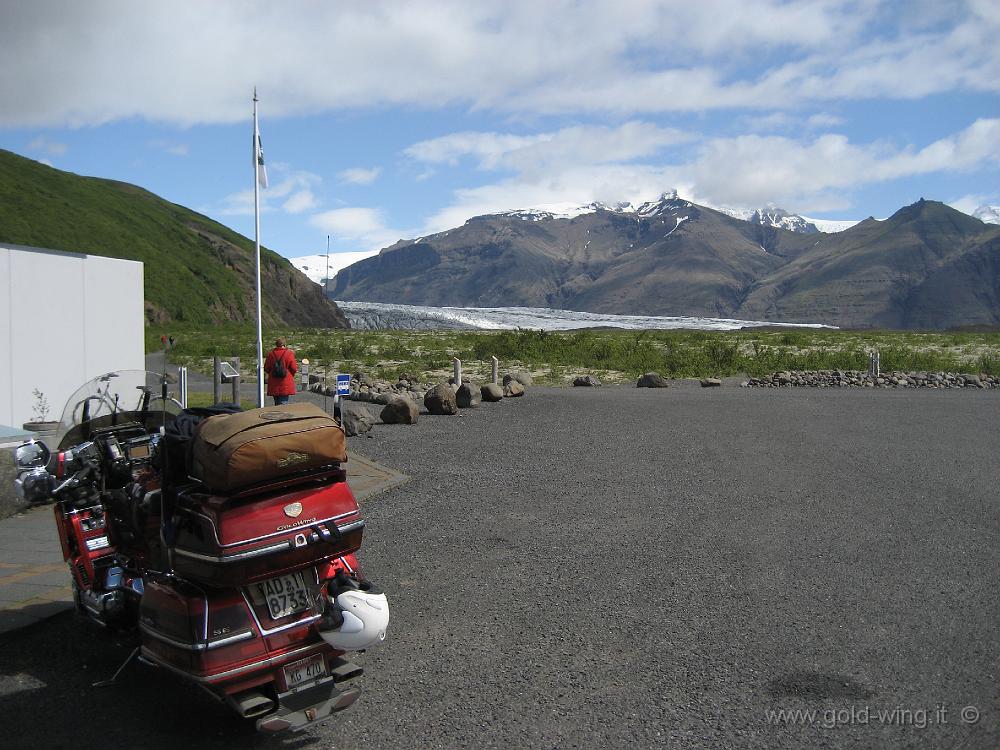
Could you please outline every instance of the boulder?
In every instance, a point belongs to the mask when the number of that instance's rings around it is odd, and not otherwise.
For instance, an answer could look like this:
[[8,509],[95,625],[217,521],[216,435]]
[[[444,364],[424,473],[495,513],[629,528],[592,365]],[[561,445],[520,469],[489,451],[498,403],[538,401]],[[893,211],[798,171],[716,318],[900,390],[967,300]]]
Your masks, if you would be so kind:
[[972,386],[981,388],[984,387],[978,375],[969,373],[963,373],[959,376],[966,387]]
[[437,415],[452,415],[458,413],[458,406],[456,400],[455,393],[449,385],[445,384],[439,384],[431,388],[424,396],[424,405],[430,414]]
[[576,377],[573,382],[573,387],[599,387],[603,385],[597,378],[589,374],[587,375]]
[[409,383],[415,383],[418,381],[418,377],[412,373],[406,372],[400,372],[398,379],[400,381],[406,381]]
[[474,383],[465,380],[456,392],[456,401],[459,408],[478,408],[482,400],[481,389]]
[[498,402],[503,398],[504,392],[500,385],[493,383],[487,383],[480,388],[481,392],[482,400],[488,402]]
[[524,395],[525,389],[521,383],[515,380],[512,380],[504,387],[503,392],[504,397],[519,397]]
[[366,373],[359,372],[354,374],[353,378],[354,377],[360,385],[365,386],[371,387],[374,383],[374,379]]
[[391,399],[387,405],[383,408],[380,414],[381,421],[386,424],[416,424],[419,412],[417,404],[409,398],[398,396]]
[[721,387],[722,383],[721,379],[717,378],[705,378],[700,381],[701,387]]
[[533,384],[532,376],[528,373],[524,371],[513,371],[504,375],[502,383],[506,388],[511,382],[515,381],[526,387],[531,387]]
[[668,387],[668,381],[659,374],[655,372],[650,372],[641,376],[637,382],[637,387],[642,388],[663,388]]
[[341,409],[341,415],[342,423],[345,433],[348,437],[359,435],[371,430],[375,422],[374,415],[367,409],[363,407],[353,405],[348,407],[346,404]]

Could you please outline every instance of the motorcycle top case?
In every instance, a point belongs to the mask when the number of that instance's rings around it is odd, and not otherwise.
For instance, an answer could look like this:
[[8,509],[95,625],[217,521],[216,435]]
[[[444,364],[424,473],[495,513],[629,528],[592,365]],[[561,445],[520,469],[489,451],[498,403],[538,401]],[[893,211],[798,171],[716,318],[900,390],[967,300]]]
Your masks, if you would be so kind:
[[314,404],[289,404],[209,417],[199,425],[192,444],[191,474],[216,494],[235,493],[252,486],[280,480],[347,461],[345,434],[335,420]]
[[328,558],[349,554],[360,548],[365,522],[342,471],[337,471],[330,482],[329,476],[288,488],[245,496],[221,496],[199,492],[192,488],[181,492],[178,498],[173,548],[173,569],[181,577],[214,586],[234,586],[275,576],[284,571],[298,569]]

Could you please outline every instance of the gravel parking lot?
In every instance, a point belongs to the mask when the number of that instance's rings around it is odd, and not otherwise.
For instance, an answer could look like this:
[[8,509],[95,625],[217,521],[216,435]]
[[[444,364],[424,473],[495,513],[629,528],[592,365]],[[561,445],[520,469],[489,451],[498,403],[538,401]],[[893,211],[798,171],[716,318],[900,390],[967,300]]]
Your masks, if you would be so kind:
[[685,384],[667,389],[530,389],[526,398],[489,404],[454,417],[422,417],[416,426],[376,426],[373,438],[352,438],[350,447],[411,476],[410,482],[369,500],[364,560],[369,576],[386,586],[393,609],[389,640],[366,656],[365,694],[354,707],[314,731],[284,739],[256,736],[198,691],[147,668],[129,667],[118,686],[94,690],[89,683],[112,672],[126,653],[63,616],[0,641],[0,706],[13,747],[112,744],[131,746],[362,747],[760,747],[937,746],[996,747],[1000,739],[1000,633],[999,396],[991,392],[701,388]]

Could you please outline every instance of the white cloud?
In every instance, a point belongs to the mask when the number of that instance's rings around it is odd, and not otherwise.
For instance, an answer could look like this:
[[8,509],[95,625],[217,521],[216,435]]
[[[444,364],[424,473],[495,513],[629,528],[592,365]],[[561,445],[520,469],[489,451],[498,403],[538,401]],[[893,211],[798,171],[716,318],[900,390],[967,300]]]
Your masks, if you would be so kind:
[[476,159],[480,169],[491,170],[499,167],[520,170],[536,169],[545,171],[551,164],[572,163],[602,163],[623,162],[652,155],[667,146],[691,140],[692,136],[673,128],[663,128],[649,123],[634,121],[615,127],[593,126],[573,126],[556,131],[526,136],[496,133],[462,132],[416,143],[404,150],[404,154],[421,162],[456,165],[462,157],[470,156]]
[[50,156],[63,156],[68,150],[68,146],[63,143],[51,140],[42,134],[32,139],[27,146],[27,150],[41,152]]
[[[909,176],[974,169],[1000,162],[1000,119],[979,119],[961,131],[920,148],[895,146],[883,142],[857,144],[840,134],[823,134],[810,139],[753,135],[704,139],[683,153],[679,159],[657,163],[608,163],[603,159],[584,160],[556,149],[543,170],[516,159],[508,162],[518,168],[516,175],[484,185],[455,190],[451,204],[426,220],[425,234],[459,225],[471,216],[549,204],[651,200],[664,191],[675,187],[683,197],[712,205],[753,206],[776,204],[797,211],[837,210],[849,207],[852,193],[862,187]],[[498,168],[508,163],[503,156],[495,161]],[[465,144],[478,142],[462,133]]]
[[[287,213],[296,214],[311,210],[318,205],[318,201],[312,190],[322,183],[322,178],[311,172],[293,169],[290,165],[280,162],[268,163],[268,170],[271,183],[268,188],[259,190],[259,196],[262,212],[274,210],[277,204]],[[225,196],[218,207],[207,209],[209,213],[213,212],[222,215],[254,215],[253,191],[252,187]]]
[[299,214],[317,207],[318,202],[312,191],[307,189],[293,193],[289,198],[282,206],[283,211],[292,214]]
[[366,185],[373,183],[378,177],[382,171],[380,167],[374,167],[372,168],[351,168],[340,171],[337,176],[342,183]]
[[189,156],[189,148],[187,144],[170,142],[160,139],[149,140],[149,145],[168,154],[175,156],[184,157]]
[[494,169],[505,155],[540,141],[552,140],[553,134],[525,136],[507,134],[472,132],[461,132],[415,143],[404,150],[404,154],[418,161],[435,164],[457,165],[462,157],[473,156],[477,158],[482,169]]
[[949,205],[958,210],[970,215],[978,208],[985,205],[1000,205],[1000,196],[984,194],[968,194],[949,202]]
[[807,125],[813,128],[818,128],[818,129],[835,127],[843,124],[846,121],[841,117],[827,113],[817,113],[807,118]]
[[366,250],[378,250],[412,233],[391,229],[385,225],[382,213],[379,209],[366,207],[346,207],[315,214],[308,220],[311,225],[328,233],[342,243],[346,242],[364,246]]
[[[0,67],[0,90],[5,93],[0,126],[91,125],[135,117],[184,125],[244,121],[253,85],[259,86],[263,117],[302,115],[337,109],[404,104],[430,109],[450,105],[524,114],[596,112],[626,113],[693,111],[732,107],[774,110],[839,99],[911,98],[949,91],[1000,92],[1000,23],[995,4],[985,0],[948,3],[945,11],[912,9],[853,0],[708,0],[686,4],[639,0],[570,0],[486,2],[431,0],[414,5],[375,0],[364,3],[315,3],[294,8],[255,5],[252,12],[235,0],[141,4],[102,0],[80,3],[37,0],[6,4],[0,40],[6,59],[18,62]],[[269,54],[253,54],[264,45]]]

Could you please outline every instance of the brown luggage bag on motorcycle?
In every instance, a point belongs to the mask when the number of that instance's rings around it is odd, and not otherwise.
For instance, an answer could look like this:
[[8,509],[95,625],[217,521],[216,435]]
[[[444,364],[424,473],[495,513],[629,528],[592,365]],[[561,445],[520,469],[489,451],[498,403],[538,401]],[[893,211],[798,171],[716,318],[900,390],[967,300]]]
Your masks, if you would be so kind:
[[221,494],[236,493],[253,486],[303,474],[347,460],[345,434],[335,420],[314,404],[302,403],[276,406],[210,417],[199,425],[192,446],[192,476],[201,481],[213,492]]

